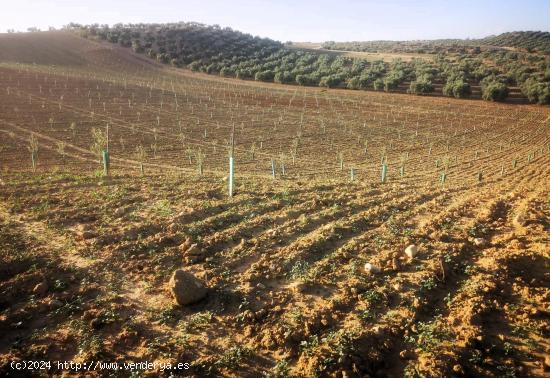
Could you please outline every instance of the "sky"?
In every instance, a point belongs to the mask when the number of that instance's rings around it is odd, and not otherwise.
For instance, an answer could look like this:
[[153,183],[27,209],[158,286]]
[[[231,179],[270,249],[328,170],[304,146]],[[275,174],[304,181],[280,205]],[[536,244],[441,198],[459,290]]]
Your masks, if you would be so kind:
[[23,31],[32,26],[45,30],[50,26],[58,28],[71,22],[87,24],[94,23],[102,24],[192,21],[229,27],[244,32],[281,41],[318,42],[327,41],[404,40],[448,38],[479,38],[508,31],[529,30],[550,31],[550,0],[385,0],[331,0],[270,0],[41,0],[0,0],[0,33],[12,29]]

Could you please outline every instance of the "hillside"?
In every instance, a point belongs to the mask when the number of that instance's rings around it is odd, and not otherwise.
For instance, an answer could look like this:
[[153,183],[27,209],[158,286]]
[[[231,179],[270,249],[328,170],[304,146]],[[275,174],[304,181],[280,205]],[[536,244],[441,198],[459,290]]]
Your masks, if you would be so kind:
[[223,28],[195,23],[182,23],[171,24],[142,24],[116,25],[112,28],[93,25],[83,28],[73,25],[69,27],[79,30],[81,36],[87,38],[97,38],[126,47],[131,47],[136,52],[141,53],[145,52],[148,56],[155,58],[161,62],[179,66],[201,61],[216,62],[238,62],[254,58],[265,58],[283,46],[279,43],[269,39],[255,37],[227,28]]
[[479,52],[482,46],[485,50],[490,50],[496,47],[511,48],[519,49],[532,52],[537,52],[545,54],[550,54],[550,32],[516,31],[479,39],[446,39],[424,40],[398,41],[383,40],[375,41],[363,41],[341,42],[328,41],[322,44],[322,48],[333,50],[342,50],[372,52],[413,53],[429,53],[433,54],[442,53],[465,53],[475,51]]
[[532,31],[527,31],[523,32],[510,32],[501,34],[497,36],[493,36],[485,38],[479,41],[483,45],[509,47],[521,49],[529,51],[534,51],[547,54],[550,54],[550,32]]
[[[219,76],[285,84],[368,90],[383,90],[387,92],[405,92],[420,95],[430,94],[457,97],[470,97],[493,101],[503,101],[509,98],[514,101],[529,101],[541,104],[550,104],[550,57],[511,52],[493,47],[482,52],[479,46],[472,47],[464,41],[444,40],[429,42],[431,51],[440,53],[437,60],[412,59],[405,62],[398,58],[391,61],[367,59],[328,51],[285,47],[278,42],[251,36],[230,29],[193,23],[171,24],[117,24],[112,27],[95,25],[70,25],[69,28],[84,37],[107,41],[125,47],[131,47],[135,53],[143,53],[159,62]],[[426,52],[423,48],[417,48],[418,42],[382,42],[367,42],[366,49],[400,51]],[[363,49],[363,43],[338,44],[326,43],[325,48]],[[505,43],[506,37],[500,40],[492,39],[493,43]]]

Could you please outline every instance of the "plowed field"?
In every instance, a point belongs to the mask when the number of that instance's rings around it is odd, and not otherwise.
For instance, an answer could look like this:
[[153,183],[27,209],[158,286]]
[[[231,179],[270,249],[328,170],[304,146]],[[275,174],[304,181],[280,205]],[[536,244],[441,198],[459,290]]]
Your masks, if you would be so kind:
[[[0,375],[12,376],[11,361],[34,360],[94,362],[189,362],[191,368],[179,371],[149,370],[143,374],[249,377],[327,376],[352,377],[546,376],[548,367],[549,313],[550,112],[548,108],[392,94],[326,90],[221,79],[164,67],[131,53],[62,33],[0,35],[0,346]],[[178,267],[192,273],[208,286],[207,298],[188,306],[176,306],[166,286]],[[91,151],[92,129],[105,130],[109,127],[110,177],[103,177],[99,156]],[[227,196],[228,146],[234,128],[236,188],[233,198]],[[96,369],[72,373],[84,376],[131,375],[127,372]],[[36,168],[31,169],[30,135],[37,141]],[[419,253],[411,259],[403,252],[412,243]],[[69,372],[54,368],[47,374],[62,375]],[[386,181],[380,180],[383,163],[387,168]],[[380,269],[364,271],[366,262]]]

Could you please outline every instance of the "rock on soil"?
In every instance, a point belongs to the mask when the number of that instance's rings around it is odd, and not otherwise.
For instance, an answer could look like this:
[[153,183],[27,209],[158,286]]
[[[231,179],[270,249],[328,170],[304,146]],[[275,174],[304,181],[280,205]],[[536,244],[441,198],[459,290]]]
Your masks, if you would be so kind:
[[364,267],[364,268],[367,273],[379,273],[381,270],[381,268],[377,266],[370,263],[366,263]]
[[45,280],[37,284],[33,289],[33,294],[40,296],[41,296],[45,295],[48,290],[48,285],[46,281]]
[[405,255],[411,259],[415,257],[417,255],[418,251],[416,245],[412,244],[405,249]]
[[207,290],[204,284],[194,276],[192,274],[181,269],[177,269],[173,274],[169,282],[169,288],[172,295],[176,302],[182,306],[198,302],[206,296]]
[[90,239],[96,236],[95,232],[93,232],[93,231],[89,225],[85,224],[79,224],[75,229],[76,235],[81,239]]
[[183,260],[184,264],[194,264],[203,261],[205,257],[204,256],[202,250],[197,243],[186,246],[188,243],[187,241],[181,245],[180,244],[180,249],[183,253]]
[[63,306],[63,302],[57,299],[53,299],[49,301],[48,304],[50,307],[55,309],[59,308]]
[[485,239],[481,238],[476,238],[474,240],[473,239],[474,245],[479,246],[483,246],[487,244],[487,241]]
[[191,247],[192,243],[192,241],[190,238],[186,238],[186,239],[179,247],[180,251],[183,253],[187,252],[187,250]]

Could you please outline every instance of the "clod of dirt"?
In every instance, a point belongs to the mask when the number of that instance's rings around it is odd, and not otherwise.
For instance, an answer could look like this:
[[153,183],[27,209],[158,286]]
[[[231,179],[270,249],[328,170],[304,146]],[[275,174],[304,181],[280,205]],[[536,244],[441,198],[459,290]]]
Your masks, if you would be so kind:
[[307,286],[304,282],[298,281],[295,282],[288,286],[293,292],[298,293],[303,293],[306,291],[307,287]]
[[520,212],[514,217],[513,222],[516,224],[520,226],[524,226],[526,225],[526,221],[525,216],[523,213],[524,212]]
[[193,244],[191,238],[188,237],[179,247],[180,251],[183,252],[187,252]]
[[88,224],[79,224],[75,229],[76,235],[81,239],[90,239],[96,236],[96,235]]
[[405,255],[411,259],[415,257],[417,255],[418,251],[418,250],[416,246],[417,245],[411,244],[404,250]]
[[401,266],[400,262],[398,258],[394,257],[395,258],[392,258],[391,264],[392,268],[394,271],[398,271],[399,270]]
[[124,216],[127,210],[126,209],[122,207],[118,207],[113,213],[115,217],[119,217]]
[[375,265],[370,263],[366,263],[364,267],[365,271],[370,274],[379,273],[381,270],[381,268]]
[[456,363],[453,367],[453,372],[454,372],[458,374],[463,374],[463,370],[461,366],[457,364]]
[[200,254],[200,250],[198,246],[198,244],[194,243],[196,244],[192,244],[186,251],[186,255],[194,256]]
[[482,247],[480,246],[485,246],[487,243],[487,241],[483,238],[475,238],[473,241],[475,246]]
[[48,290],[48,285],[46,281],[45,280],[37,284],[33,289],[33,294],[40,296],[42,296],[46,294]]
[[177,223],[173,222],[174,223],[170,223],[167,227],[166,230],[173,233],[177,232],[179,228],[179,225]]
[[182,306],[198,302],[204,298],[207,294],[207,289],[203,283],[190,273],[178,268],[173,274],[169,282],[169,289],[173,297],[178,304]]

